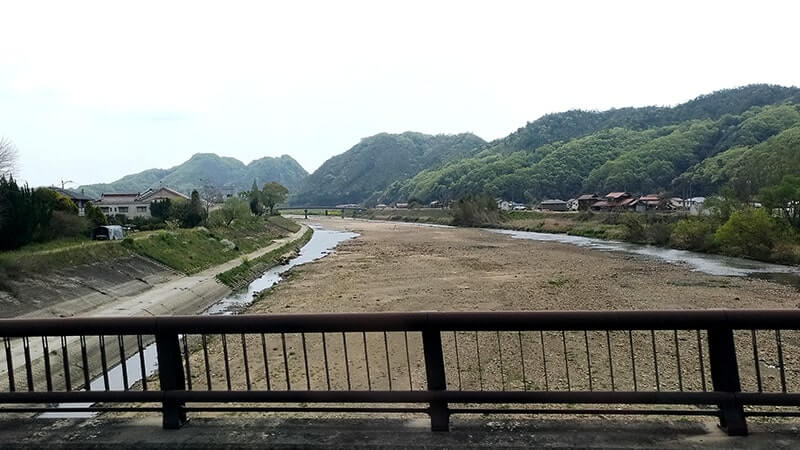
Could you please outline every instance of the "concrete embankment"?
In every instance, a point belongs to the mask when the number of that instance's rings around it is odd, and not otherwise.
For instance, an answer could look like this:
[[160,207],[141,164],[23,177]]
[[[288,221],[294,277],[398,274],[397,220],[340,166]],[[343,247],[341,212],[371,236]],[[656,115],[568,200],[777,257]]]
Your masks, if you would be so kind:
[[[231,289],[217,280],[215,276],[238,266],[246,259],[252,260],[292,242],[300,241],[307,230],[308,226],[302,226],[300,230],[265,247],[246,255],[190,276],[182,276],[172,273],[166,281],[132,295],[124,295],[119,297],[105,296],[106,302],[99,302],[95,296],[85,296],[61,302],[27,315],[27,317],[58,317],[81,316],[89,317],[167,315],[195,314],[201,312],[217,301],[231,293]],[[69,359],[72,363],[71,378],[76,387],[82,384],[82,366],[78,337],[67,337]],[[33,367],[34,384],[41,387],[44,383],[44,368],[43,347],[36,338],[29,349]],[[94,338],[87,341],[88,364],[93,374],[99,373],[101,365],[98,339]],[[11,341],[13,365],[21,375],[24,370],[25,360],[24,347],[18,338]],[[106,339],[106,350],[112,363],[118,360],[119,347],[115,339]],[[60,352],[51,352],[50,363],[52,367],[63,367]],[[0,390],[5,389],[7,367],[5,361],[0,368]],[[135,351],[135,340],[130,336],[125,342],[126,356]],[[48,346],[51,350],[61,348],[60,338],[48,338]],[[63,380],[55,379],[55,387],[63,386]]]

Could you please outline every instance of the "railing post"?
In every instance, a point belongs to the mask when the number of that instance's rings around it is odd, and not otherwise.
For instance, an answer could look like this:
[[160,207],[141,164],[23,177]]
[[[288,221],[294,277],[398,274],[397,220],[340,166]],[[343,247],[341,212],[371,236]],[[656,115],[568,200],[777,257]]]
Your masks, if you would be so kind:
[[[185,390],[185,380],[181,357],[178,335],[174,333],[156,333],[156,342],[158,357],[158,370],[161,390],[165,395],[168,391]],[[163,429],[178,429],[187,421],[183,403],[165,398],[162,403],[163,419]]]
[[[730,393],[740,392],[741,388],[738,369],[737,358],[733,334],[733,330],[728,328],[713,328],[708,330],[709,355],[711,375],[714,391]],[[734,399],[718,405],[721,413],[719,426],[732,436],[746,436],[748,432],[746,420],[743,407],[739,401]]]
[[[432,391],[441,391],[446,390],[446,379],[442,346],[440,330],[431,330],[427,329],[422,332],[423,347],[426,371],[427,390]],[[429,408],[429,413],[431,421],[431,431],[449,431],[449,417],[450,415],[447,402],[443,401],[431,401]]]

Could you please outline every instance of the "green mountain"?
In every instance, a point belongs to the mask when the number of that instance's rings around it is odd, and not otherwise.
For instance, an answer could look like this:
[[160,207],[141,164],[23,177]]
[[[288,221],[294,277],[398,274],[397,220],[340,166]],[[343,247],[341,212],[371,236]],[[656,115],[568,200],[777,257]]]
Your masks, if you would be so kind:
[[237,192],[250,189],[254,180],[260,185],[271,181],[275,181],[285,186],[291,191],[297,188],[300,183],[308,174],[294,159],[287,155],[275,158],[266,157],[253,161],[246,165],[237,159],[209,153],[198,153],[182,164],[168,169],[150,169],[136,174],[128,175],[111,183],[80,186],[79,190],[83,190],[87,195],[98,197],[103,193],[140,192],[152,187],[166,186],[187,194],[194,189],[201,190],[210,185],[216,189]]
[[723,184],[730,182],[746,184],[753,193],[762,184],[785,173],[800,173],[800,149],[797,142],[797,128],[800,124],[800,88],[765,85],[753,85],[734,89],[719,91],[673,107],[623,108],[600,112],[578,110],[544,116],[504,138],[491,142],[473,154],[426,169],[412,177],[394,183],[375,198],[382,203],[415,199],[423,202],[455,199],[467,194],[482,193],[519,201],[531,201],[555,197],[567,199],[581,193],[620,190],[644,193],[655,192],[698,195],[714,192]]
[[438,166],[445,162],[459,159],[472,154],[485,143],[481,138],[469,133],[455,135],[429,135],[412,132],[392,134],[383,133],[363,139],[356,145],[344,153],[331,158],[312,174],[307,177],[296,191],[290,195],[290,205],[333,205],[343,203],[372,203],[392,183],[408,179],[427,167]]

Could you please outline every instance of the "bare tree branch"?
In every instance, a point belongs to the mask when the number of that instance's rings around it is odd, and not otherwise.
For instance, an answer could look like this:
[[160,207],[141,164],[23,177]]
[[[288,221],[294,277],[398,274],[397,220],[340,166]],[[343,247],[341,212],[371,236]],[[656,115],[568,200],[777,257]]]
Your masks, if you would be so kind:
[[13,174],[16,164],[18,153],[13,143],[8,138],[0,138],[0,176],[11,175]]

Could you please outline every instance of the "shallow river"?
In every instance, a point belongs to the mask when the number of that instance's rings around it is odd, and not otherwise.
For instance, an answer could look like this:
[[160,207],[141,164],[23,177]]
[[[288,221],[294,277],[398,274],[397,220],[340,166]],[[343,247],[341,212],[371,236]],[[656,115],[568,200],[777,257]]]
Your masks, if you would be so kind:
[[722,276],[751,276],[770,279],[800,288],[800,267],[772,264],[740,258],[659,247],[562,234],[532,232],[508,230],[486,229],[489,231],[507,235],[517,239],[523,239],[570,244],[599,251],[616,251],[640,255],[668,262],[674,264],[686,265],[693,271]]
[[[268,270],[260,277],[252,282],[244,289],[237,291],[215,303],[204,311],[200,315],[230,315],[240,313],[252,303],[258,292],[270,288],[282,280],[281,275],[292,268],[321,258],[327,255],[340,243],[358,236],[357,233],[328,230],[315,225],[310,225],[314,230],[312,237],[300,250],[300,254],[285,265],[279,265]],[[126,360],[125,364],[127,371],[129,388],[141,380],[142,376],[138,351]],[[151,375],[157,371],[157,355],[155,342],[145,347],[143,352],[145,361],[146,377]],[[108,370],[109,390],[124,390],[122,370],[122,364],[119,364]],[[39,414],[39,418],[53,419],[60,418],[84,418],[91,417],[97,413],[75,412],[50,412]],[[101,376],[91,381],[91,390],[101,390],[105,389],[104,380]],[[57,406],[63,408],[83,408],[91,406],[91,402],[87,404],[65,403]]]

